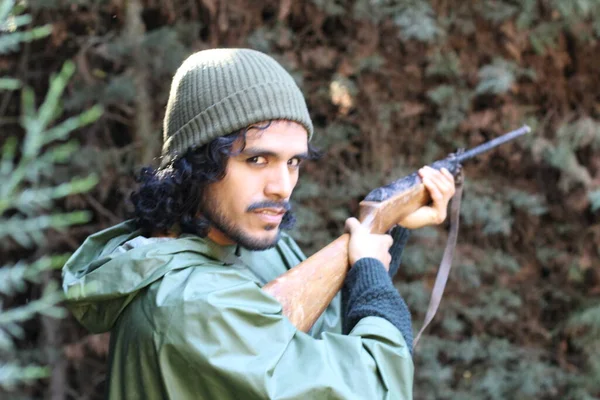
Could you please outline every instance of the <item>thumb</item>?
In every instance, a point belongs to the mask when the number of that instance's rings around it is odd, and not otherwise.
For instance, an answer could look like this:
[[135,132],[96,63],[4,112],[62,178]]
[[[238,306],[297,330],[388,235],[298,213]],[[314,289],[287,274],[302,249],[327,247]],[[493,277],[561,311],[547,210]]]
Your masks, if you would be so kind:
[[361,226],[360,222],[354,217],[349,217],[345,222],[345,231],[351,234],[352,234],[358,230]]

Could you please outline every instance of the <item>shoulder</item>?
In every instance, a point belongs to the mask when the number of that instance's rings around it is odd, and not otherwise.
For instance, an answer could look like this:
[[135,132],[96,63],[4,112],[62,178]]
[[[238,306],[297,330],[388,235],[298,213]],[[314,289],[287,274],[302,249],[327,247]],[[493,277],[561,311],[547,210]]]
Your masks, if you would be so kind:
[[142,291],[126,311],[127,319],[139,330],[147,332],[153,339],[161,342],[171,335],[178,336],[184,332],[199,331],[211,332],[220,325],[228,324],[233,320],[249,318],[253,320],[282,315],[282,308],[280,303],[261,289],[253,277],[246,273],[243,268],[233,265],[225,266],[214,261],[207,261],[202,264],[170,271]]
[[[169,271],[159,280],[150,286],[144,296],[146,301],[150,301],[159,312],[173,313],[173,308],[186,308],[187,312],[204,314],[202,310],[208,310],[212,308],[228,307],[228,304],[237,304],[253,302],[256,308],[270,313],[282,311],[280,304],[260,289],[261,284],[253,274],[243,265],[231,264],[225,264],[216,260],[203,258],[201,263],[195,262],[188,267]],[[188,257],[186,254],[180,254],[173,257]]]

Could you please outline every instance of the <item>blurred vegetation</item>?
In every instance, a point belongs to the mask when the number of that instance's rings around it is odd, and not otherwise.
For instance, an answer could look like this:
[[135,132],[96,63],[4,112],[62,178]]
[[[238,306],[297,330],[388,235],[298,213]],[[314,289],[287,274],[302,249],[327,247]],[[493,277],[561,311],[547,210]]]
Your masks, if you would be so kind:
[[[323,160],[306,166],[296,194],[299,242],[309,255],[340,234],[346,217],[356,214],[358,203],[370,189],[410,172],[461,147],[472,147],[528,122],[534,134],[482,156],[467,165],[461,229],[455,265],[439,312],[416,353],[415,394],[416,399],[600,399],[600,158],[600,2],[593,0],[368,0],[252,1],[248,0],[84,1],[41,0],[18,2],[14,9],[2,3],[0,76],[11,77],[0,81],[0,138],[4,151],[2,193],[22,160],[35,163],[8,197],[2,197],[3,221],[19,220],[19,234],[3,238],[2,273],[31,264],[35,272],[38,259],[74,250],[88,234],[127,218],[134,171],[158,156],[162,119],[171,77],[182,60],[191,52],[212,47],[250,47],[270,53],[291,71],[307,98],[316,129],[315,143],[326,151]],[[107,336],[90,336],[67,318],[58,344],[63,362],[53,362],[53,375],[66,377],[61,398],[102,398]],[[416,330],[422,320],[446,236],[446,227],[423,229],[412,234],[397,285],[413,311]],[[39,341],[43,317],[26,323],[16,344],[29,353]],[[16,307],[41,294],[39,286],[27,284],[3,305]],[[89,222],[66,229],[68,219],[49,217],[85,210],[92,213]],[[76,131],[71,130],[94,118],[84,112],[99,103],[106,110],[96,122]],[[51,381],[28,388],[30,396],[43,394]],[[62,113],[73,125],[52,124]],[[50,137],[39,132],[55,131],[57,146],[50,146]],[[25,234],[24,218],[39,221]],[[32,126],[38,131],[37,139],[29,139]],[[76,67],[69,83],[70,60]],[[62,224],[51,229],[43,220]]]
[[[102,111],[98,106],[70,118],[60,121],[62,113],[61,98],[74,69],[73,63],[67,60],[59,72],[51,76],[45,97],[41,102],[36,101],[35,90],[19,79],[3,75],[0,79],[0,91],[17,91],[20,95],[19,113],[16,117],[21,132],[4,135],[8,130],[3,130],[0,164],[0,234],[2,250],[9,250],[12,244],[23,249],[14,256],[15,262],[4,260],[0,266],[0,365],[0,393],[7,397],[20,396],[19,389],[50,376],[51,367],[64,357],[50,346],[62,344],[55,340],[55,330],[58,326],[57,318],[62,318],[67,314],[58,304],[62,299],[62,293],[56,281],[48,271],[60,268],[68,257],[64,254],[56,254],[50,249],[45,248],[46,236],[51,231],[62,231],[73,225],[88,223],[92,213],[83,210],[63,212],[56,205],[56,201],[75,194],[88,192],[98,181],[93,173],[83,178],[71,177],[66,181],[54,177],[58,165],[67,163],[78,148],[77,141],[68,138],[72,132],[97,120]],[[21,45],[50,35],[52,28],[48,25],[27,29],[32,19],[21,6],[12,1],[6,0],[0,6],[0,25],[2,32],[0,39],[0,54],[8,54],[19,51]],[[38,345],[21,347],[19,342],[27,342],[30,332],[22,325],[38,315],[43,316],[42,329],[46,339]],[[23,299],[15,301],[23,293]]]

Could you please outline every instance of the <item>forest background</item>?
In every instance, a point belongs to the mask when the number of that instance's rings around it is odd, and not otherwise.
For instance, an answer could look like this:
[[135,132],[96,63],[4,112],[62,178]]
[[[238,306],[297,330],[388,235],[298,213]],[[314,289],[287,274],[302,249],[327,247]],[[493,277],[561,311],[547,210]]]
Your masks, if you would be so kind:
[[[142,165],[155,164],[161,141],[161,125],[172,75],[185,57],[195,51],[216,47],[249,47],[269,53],[290,70],[306,96],[316,130],[315,144],[324,150],[324,159],[306,166],[294,198],[299,222],[297,240],[309,255],[342,233],[344,219],[356,214],[358,203],[371,189],[402,176],[461,147],[471,147],[528,123],[534,133],[467,163],[459,242],[452,273],[439,312],[415,355],[415,399],[600,399],[600,25],[600,2],[596,0],[316,0],[299,1],[233,0],[0,0],[0,296],[0,395],[5,398],[101,399],[105,384],[108,335],[89,335],[63,310],[57,284],[64,259],[90,234],[126,219],[131,211],[127,198],[135,187],[134,176]],[[416,330],[422,321],[445,241],[447,226],[413,231],[396,284],[412,310]]]

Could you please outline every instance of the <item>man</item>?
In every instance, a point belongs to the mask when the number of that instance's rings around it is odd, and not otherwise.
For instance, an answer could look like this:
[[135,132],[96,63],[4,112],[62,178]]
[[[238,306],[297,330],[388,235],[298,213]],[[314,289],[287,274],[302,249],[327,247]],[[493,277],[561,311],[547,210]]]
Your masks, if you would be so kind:
[[[406,228],[396,228],[392,236],[369,234],[354,218],[348,219],[350,268],[341,297],[337,296],[307,334],[294,327],[275,298],[261,288],[305,259],[297,244],[281,230],[293,223],[289,201],[298,179],[301,163],[315,154],[309,143],[314,131],[302,94],[289,75],[276,61],[264,54],[248,49],[217,49],[195,53],[182,64],[174,78],[165,117],[162,163],[158,170],[147,168],[140,174],[140,187],[132,196],[137,218],[91,236],[64,266],[64,287],[70,308],[78,320],[93,332],[111,331],[108,392],[110,399],[406,399],[412,397],[412,334],[408,309],[391,282],[407,237]],[[420,174],[432,197],[434,205],[421,208],[400,223],[411,229],[444,221],[447,204],[455,189],[450,173],[423,169]]]

